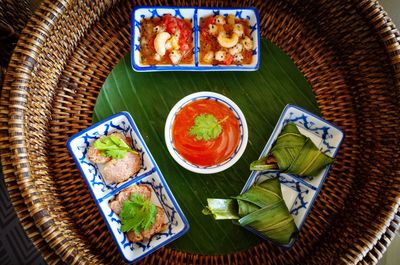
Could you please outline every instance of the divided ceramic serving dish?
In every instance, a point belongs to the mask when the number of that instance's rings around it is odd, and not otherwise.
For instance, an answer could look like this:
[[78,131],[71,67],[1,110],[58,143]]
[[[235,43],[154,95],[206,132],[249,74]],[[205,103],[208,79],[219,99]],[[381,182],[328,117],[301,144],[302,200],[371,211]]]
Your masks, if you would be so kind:
[[[329,164],[325,169],[320,172],[318,176],[314,177],[307,176],[303,177],[271,170],[269,171],[252,171],[252,172],[243,189],[242,194],[246,191],[254,184],[259,183],[268,178],[279,178],[282,190],[283,198],[292,216],[299,231],[302,227],[325,180],[331,166]],[[264,157],[269,153],[271,148],[282,129],[287,123],[292,122],[296,125],[301,133],[310,138],[319,149],[330,157],[335,158],[344,137],[342,130],[319,117],[299,107],[292,105],[287,105],[283,111],[272,134],[262,152],[260,158]],[[268,239],[250,227],[246,228],[267,241]],[[293,238],[289,244],[282,247],[290,248],[294,243],[297,238]]]
[[[127,112],[120,112],[72,136],[67,142],[67,146],[79,169],[108,227],[121,254],[125,261],[131,263],[137,261],[172,241],[178,238],[188,231],[189,225],[187,220],[170,190],[164,178],[140,134],[138,129],[129,113]],[[165,230],[152,236],[150,239],[135,243],[129,242],[126,236],[120,229],[121,223],[119,218],[110,208],[109,203],[119,192],[128,187],[136,184],[148,184],[152,189],[152,193],[151,202],[164,209],[166,226]],[[86,156],[88,148],[92,145],[95,140],[104,135],[107,135],[114,132],[118,132],[122,133],[132,141],[131,144],[140,154],[142,158],[141,168],[138,173],[121,183],[109,185],[105,183],[97,165],[89,161]]]
[[[253,8],[219,8],[197,7],[177,7],[147,6],[135,6],[132,13],[131,20],[131,58],[132,68],[136,71],[140,72],[151,71],[254,71],[259,68],[260,58],[260,44],[259,15],[257,9]],[[254,44],[253,51],[253,58],[251,65],[212,65],[200,64],[198,59],[200,45],[199,28],[201,18],[213,15],[220,15],[227,16],[230,14],[235,15],[236,18],[245,19],[249,20],[249,26],[250,34]],[[171,14],[172,16],[184,19],[189,19],[192,24],[193,37],[194,43],[193,48],[194,60],[192,64],[164,65],[144,65],[141,63],[140,48],[140,32],[141,20],[145,18],[150,18],[161,17],[166,14]]]

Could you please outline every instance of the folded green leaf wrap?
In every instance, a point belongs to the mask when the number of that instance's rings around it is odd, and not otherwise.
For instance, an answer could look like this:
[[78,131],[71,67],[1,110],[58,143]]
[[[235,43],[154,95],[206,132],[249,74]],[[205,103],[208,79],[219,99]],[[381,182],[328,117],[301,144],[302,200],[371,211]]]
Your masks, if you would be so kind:
[[207,199],[208,207],[204,208],[202,212],[206,215],[212,214],[215,220],[237,219],[239,218],[239,217],[237,213],[237,206],[234,199]]
[[[276,163],[281,172],[304,176],[315,176],[327,165],[332,163],[333,159],[319,150],[311,140],[311,139],[301,134],[297,127],[294,123],[288,123],[282,130],[280,134],[277,138],[269,154],[265,157],[251,163],[250,168],[252,170],[265,170],[272,169]],[[274,158],[274,162],[270,163],[267,159],[272,157]]]
[[238,219],[238,223],[242,226],[250,226],[268,238],[280,244],[288,244],[292,238],[298,231],[293,219],[283,199],[280,184],[278,178],[266,180],[259,184],[254,185],[246,192],[237,196],[232,199],[207,199],[208,205],[202,212],[207,215],[210,214],[217,220],[226,219]]

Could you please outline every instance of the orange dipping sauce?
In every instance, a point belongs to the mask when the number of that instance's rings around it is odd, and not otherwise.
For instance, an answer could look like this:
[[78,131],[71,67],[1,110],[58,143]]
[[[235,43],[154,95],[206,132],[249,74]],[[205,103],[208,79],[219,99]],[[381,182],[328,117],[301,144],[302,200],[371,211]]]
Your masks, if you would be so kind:
[[[178,153],[186,160],[191,163],[198,166],[211,166],[219,164],[231,157],[235,152],[240,142],[240,130],[239,123],[233,111],[224,104],[212,99],[199,99],[185,105],[182,109],[178,111],[174,120],[172,127],[172,134],[173,144]],[[207,141],[201,140],[196,140],[195,136],[191,136],[189,133],[190,128],[194,125],[194,118],[201,114],[212,114],[218,121],[225,120],[220,123],[222,131],[218,137]]]

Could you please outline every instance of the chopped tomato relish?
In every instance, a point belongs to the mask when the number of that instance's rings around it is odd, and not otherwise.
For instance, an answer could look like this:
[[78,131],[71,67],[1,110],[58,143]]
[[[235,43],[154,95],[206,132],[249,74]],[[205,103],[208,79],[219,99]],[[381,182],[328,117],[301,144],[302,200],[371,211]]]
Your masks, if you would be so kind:
[[169,14],[167,14],[161,17],[151,18],[145,18],[141,20],[140,37],[140,51],[142,64],[147,65],[157,65],[180,64],[189,64],[193,63],[193,43],[192,24],[190,20],[186,19],[177,18]]

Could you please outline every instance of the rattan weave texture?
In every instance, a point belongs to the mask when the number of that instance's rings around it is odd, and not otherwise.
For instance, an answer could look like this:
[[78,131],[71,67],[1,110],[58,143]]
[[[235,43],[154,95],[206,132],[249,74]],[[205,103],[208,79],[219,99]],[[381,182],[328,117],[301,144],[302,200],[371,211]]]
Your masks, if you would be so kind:
[[[144,260],[142,264],[301,264],[376,263],[400,226],[400,141],[400,111],[397,106],[400,101],[400,34],[376,1],[326,0],[272,0],[267,1],[137,1],[136,4],[223,6],[255,6],[260,10],[262,35],[278,45],[291,57],[310,83],[315,94],[323,117],[344,129],[346,138],[335,164],[306,222],[298,241],[290,251],[280,250],[267,242],[247,251],[224,256],[199,256],[164,248]],[[114,66],[130,49],[130,23],[131,1],[47,0],[42,4],[23,31],[9,64],[0,103],[0,140],[1,160],[8,190],[19,217],[29,236],[49,263],[71,263],[117,264],[122,262],[102,219],[65,145],[68,137],[90,125],[94,105],[101,86]]]

